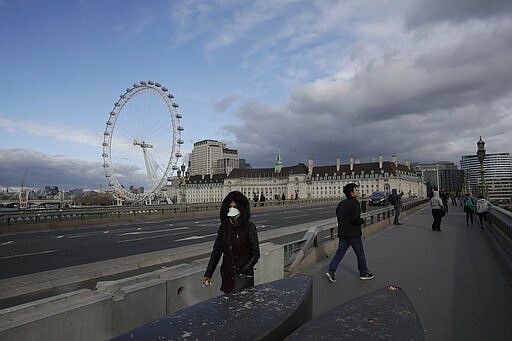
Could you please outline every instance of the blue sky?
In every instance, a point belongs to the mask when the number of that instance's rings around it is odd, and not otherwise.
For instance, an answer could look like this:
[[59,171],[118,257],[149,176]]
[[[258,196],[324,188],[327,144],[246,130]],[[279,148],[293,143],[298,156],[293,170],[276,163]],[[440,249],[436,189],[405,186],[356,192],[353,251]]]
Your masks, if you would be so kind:
[[394,153],[400,161],[460,160],[461,155],[474,154],[479,136],[486,140],[488,152],[512,152],[512,42],[512,7],[509,1],[384,1],[192,1],[20,1],[0,0],[0,186],[17,186],[27,168],[26,185],[37,187],[54,184],[68,190],[76,187],[95,188],[106,185],[102,167],[101,144],[108,114],[124,89],[141,80],[158,81],[173,93],[183,115],[183,154],[190,152],[194,142],[204,139],[217,139],[225,142],[255,167],[272,167],[275,150],[281,149],[284,164],[289,166],[312,159],[319,165],[335,164],[337,156],[346,164],[351,156],[366,162],[375,161],[381,153],[388,161]]

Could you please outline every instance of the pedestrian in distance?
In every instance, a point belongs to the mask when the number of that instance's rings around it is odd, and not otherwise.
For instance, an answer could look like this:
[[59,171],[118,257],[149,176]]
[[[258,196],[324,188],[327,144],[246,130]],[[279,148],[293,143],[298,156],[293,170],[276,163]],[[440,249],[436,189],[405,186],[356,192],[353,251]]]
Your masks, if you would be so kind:
[[432,209],[432,213],[434,220],[432,224],[432,230],[435,231],[441,231],[441,221],[444,214],[443,209],[444,211],[445,207],[438,191],[433,191],[433,195],[430,201],[430,204]]
[[463,192],[459,192],[458,196],[457,197],[458,201],[460,206],[464,206],[464,197],[462,193]]
[[365,221],[360,217],[361,213],[361,209],[358,199],[359,193],[358,186],[354,183],[349,183],[343,187],[343,191],[347,199],[341,201],[338,205],[336,211],[338,226],[338,233],[339,243],[338,248],[329,265],[326,275],[330,282],[336,282],[335,272],[339,264],[343,258],[350,245],[356,254],[358,267],[361,280],[366,280],[373,279],[374,276],[368,269],[365,255],[361,237],[362,237],[361,225],[363,225]]
[[470,193],[465,195],[464,204],[464,211],[466,214],[466,223],[468,227],[470,221],[472,226],[474,223],[474,217],[473,217],[476,210],[475,202],[471,196],[470,197]]
[[455,191],[451,191],[449,195],[450,195],[452,206],[457,206],[457,202],[456,199],[457,195]]
[[392,193],[388,199],[389,203],[393,205],[394,207],[395,214],[394,219],[394,225],[402,225],[399,221],[399,217],[401,212],[402,202],[402,197],[405,193],[401,192],[398,194],[396,189],[392,189]]
[[249,201],[245,195],[238,191],[232,191],[224,199],[221,205],[220,214],[220,225],[207,268],[204,274],[203,282],[203,286],[207,287],[211,285],[211,278],[222,255],[223,257],[220,271],[222,282],[220,290],[227,294],[234,291],[234,283],[235,271],[252,278],[252,286],[254,286],[254,265],[258,262],[260,255],[259,243],[255,225],[250,220],[250,206]]
[[484,227],[484,220],[487,221],[487,216],[489,208],[489,202],[485,199],[483,195],[480,195],[479,198],[476,203],[476,213],[478,214],[479,218],[480,228],[483,229]]
[[259,199],[260,203],[260,206],[264,206],[265,201],[266,199],[264,194],[262,193],[264,192],[262,192]]
[[449,194],[443,189],[441,189],[441,191],[439,193],[441,199],[444,206],[444,209],[447,214],[448,212],[448,202]]

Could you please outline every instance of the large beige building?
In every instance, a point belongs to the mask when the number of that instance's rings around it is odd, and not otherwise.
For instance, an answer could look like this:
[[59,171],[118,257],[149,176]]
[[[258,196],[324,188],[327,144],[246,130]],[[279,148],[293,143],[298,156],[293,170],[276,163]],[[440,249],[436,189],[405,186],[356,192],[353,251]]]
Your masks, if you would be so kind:
[[222,142],[214,140],[209,140],[207,139],[194,143],[194,147],[189,156],[189,161],[190,167],[189,171],[191,176],[196,175],[209,175],[211,176],[215,174],[229,173],[233,169],[239,167],[239,158],[237,150],[230,149],[226,148],[226,144]]
[[335,165],[315,166],[313,160],[309,160],[307,166],[302,163],[289,167],[284,167],[277,173],[274,168],[245,169],[235,168],[229,174],[205,175],[190,176],[183,185],[176,189],[174,195],[178,202],[183,201],[194,203],[209,202],[220,202],[230,191],[237,190],[252,199],[256,194],[259,198],[262,193],[267,200],[281,199],[284,195],[285,199],[316,198],[330,198],[339,199],[344,197],[342,190],[343,186],[353,182],[359,185],[361,195],[367,196],[376,191],[391,191],[394,187],[400,192],[404,192],[404,197],[427,197],[426,186],[407,160],[404,164],[399,164],[395,155],[390,161],[386,161],[380,156],[378,162],[361,163],[351,157],[345,165],[338,158]]

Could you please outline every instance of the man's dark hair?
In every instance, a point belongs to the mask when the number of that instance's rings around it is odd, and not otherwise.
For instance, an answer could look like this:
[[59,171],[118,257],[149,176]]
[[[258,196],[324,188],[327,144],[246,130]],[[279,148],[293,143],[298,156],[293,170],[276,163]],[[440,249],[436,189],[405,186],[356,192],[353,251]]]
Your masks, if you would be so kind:
[[227,225],[228,219],[227,214],[229,210],[231,201],[235,201],[237,207],[240,212],[240,216],[239,218],[241,226],[243,226],[249,221],[250,217],[250,205],[248,200],[246,196],[242,193],[238,191],[232,191],[224,198],[221,206],[220,213],[220,219],[223,225]]
[[343,187],[343,191],[345,195],[347,198],[351,198],[352,197],[351,193],[353,192],[355,188],[358,188],[358,185],[354,183],[349,183]]

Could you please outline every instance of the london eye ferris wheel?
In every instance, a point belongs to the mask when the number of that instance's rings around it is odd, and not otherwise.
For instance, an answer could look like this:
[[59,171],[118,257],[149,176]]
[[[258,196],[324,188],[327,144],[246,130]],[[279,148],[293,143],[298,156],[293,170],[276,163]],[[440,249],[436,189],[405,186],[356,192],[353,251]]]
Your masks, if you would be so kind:
[[178,168],[178,161],[182,156],[180,149],[183,142],[181,135],[184,129],[181,123],[182,116],[178,111],[178,105],[173,101],[174,97],[167,89],[157,82],[149,81],[142,81],[126,89],[115,104],[107,119],[102,146],[103,165],[108,183],[114,190],[114,196],[119,199],[134,202],[149,202],[164,191],[168,180]]

